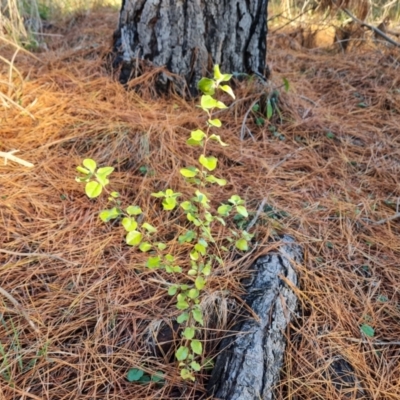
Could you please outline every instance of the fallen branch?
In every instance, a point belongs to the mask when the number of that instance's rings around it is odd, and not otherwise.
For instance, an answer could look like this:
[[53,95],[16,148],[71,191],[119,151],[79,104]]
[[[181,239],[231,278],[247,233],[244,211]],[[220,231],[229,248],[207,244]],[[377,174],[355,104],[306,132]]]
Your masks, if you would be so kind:
[[13,154],[17,152],[19,150],[12,150],[14,151],[5,152],[1,152],[0,150],[0,157],[3,157],[5,160],[4,164],[7,165],[7,161],[10,160],[30,168],[34,167],[34,164],[33,164],[22,159],[13,155]]
[[397,42],[392,39],[379,29],[376,27],[366,23],[360,20],[353,15],[348,9],[344,8],[343,7],[343,11],[354,21],[361,25],[359,26],[365,27],[373,31],[379,36],[383,38],[387,41],[393,45],[397,47],[400,47],[400,43]]

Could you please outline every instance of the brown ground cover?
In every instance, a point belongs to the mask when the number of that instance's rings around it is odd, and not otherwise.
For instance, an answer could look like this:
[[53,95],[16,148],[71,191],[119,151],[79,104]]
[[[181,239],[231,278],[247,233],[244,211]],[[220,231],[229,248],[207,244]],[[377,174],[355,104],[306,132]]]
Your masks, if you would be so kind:
[[[167,242],[182,228],[161,211],[149,194],[169,186],[185,194],[191,189],[179,176],[179,167],[195,164],[197,153],[184,144],[189,131],[205,123],[200,109],[179,98],[155,99],[150,89],[125,91],[108,73],[100,56],[105,54],[118,15],[105,10],[76,18],[48,32],[64,36],[48,36],[49,51],[38,54],[39,60],[20,54],[15,63],[25,80],[12,97],[34,117],[15,108],[0,109],[0,151],[20,150],[15,155],[35,165],[31,169],[10,161],[0,165],[0,287],[20,305],[0,293],[0,399],[141,399],[204,398],[204,375],[194,384],[181,383],[175,363],[149,354],[147,348],[162,321],[171,322],[178,313],[159,281],[163,277],[143,268],[145,257],[124,244],[123,228],[101,223],[97,213],[107,205],[104,197],[91,202],[75,179],[77,165],[86,157],[116,168],[112,176],[112,188],[121,192],[123,201],[140,205]],[[227,298],[241,295],[238,285],[252,259],[274,247],[280,233],[292,234],[304,249],[304,264],[296,266],[302,283],[297,293],[301,306],[288,334],[288,347],[278,391],[278,399],[338,399],[343,398],[400,399],[400,218],[390,218],[400,211],[400,50],[370,45],[348,54],[320,50],[292,49],[272,34],[269,40],[269,64],[273,71],[271,85],[279,90],[278,112],[262,125],[261,116],[252,111],[245,122],[250,131],[240,138],[244,116],[263,86],[243,84],[235,90],[240,100],[219,116],[224,124],[220,134],[230,147],[213,149],[230,184],[210,191],[217,202],[237,193],[247,200],[248,208],[255,211],[264,200],[265,207],[255,227],[257,247],[250,255],[236,261],[226,260],[225,268],[214,271],[205,301],[211,308],[226,307]],[[363,390],[345,397],[346,386],[339,390],[328,370],[338,358],[350,364]],[[165,373],[166,384],[135,385],[126,381],[127,370],[135,367]],[[362,325],[375,329],[373,338],[362,333]],[[288,94],[281,88],[283,76],[291,82]],[[151,72],[139,80],[150,87]],[[226,326],[221,325],[216,337],[223,337]]]

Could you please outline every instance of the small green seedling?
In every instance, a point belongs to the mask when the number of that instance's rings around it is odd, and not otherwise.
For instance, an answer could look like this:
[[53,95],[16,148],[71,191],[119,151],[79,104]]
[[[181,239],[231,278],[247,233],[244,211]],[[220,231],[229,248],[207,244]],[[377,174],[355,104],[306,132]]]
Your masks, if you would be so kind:
[[[222,255],[234,247],[240,251],[247,252],[253,235],[241,228],[227,228],[231,216],[239,215],[242,220],[249,218],[244,199],[237,195],[233,195],[225,202],[218,206],[213,203],[207,189],[211,185],[225,186],[228,180],[213,173],[218,167],[219,160],[208,152],[208,144],[213,143],[223,147],[228,146],[216,132],[222,126],[222,122],[213,115],[217,110],[228,108],[224,103],[214,98],[215,93],[222,91],[235,98],[233,91],[226,83],[231,79],[232,75],[222,74],[216,64],[213,79],[202,78],[197,86],[202,93],[199,106],[207,116],[206,128],[192,130],[186,144],[199,149],[198,164],[180,168],[181,177],[193,188],[191,196],[182,200],[182,194],[170,188],[151,194],[155,198],[160,199],[164,212],[180,211],[187,221],[182,228],[181,233],[174,241],[167,243],[157,238],[157,228],[146,221],[146,215],[139,206],[133,205],[123,208],[117,192],[112,192],[108,197],[113,206],[100,212],[101,221],[120,220],[126,232],[126,243],[149,255],[145,266],[151,270],[164,270],[171,278],[172,283],[166,282],[167,293],[176,299],[176,308],[180,311],[176,321],[182,325],[182,338],[175,354],[180,370],[181,377],[185,380],[195,380],[195,374],[210,367],[210,362],[204,359],[204,348],[201,338],[201,332],[204,322],[201,300],[206,293],[209,280],[215,266],[224,264]],[[97,169],[96,161],[86,158],[81,166],[76,169],[84,176],[76,179],[86,184],[85,191],[89,198],[98,197],[109,182],[108,177],[113,170],[110,166]],[[128,372],[128,380],[137,382],[150,379],[142,370],[133,369]],[[213,227],[216,223],[225,227],[225,235],[217,241],[213,234]],[[186,254],[186,260],[182,260],[182,254]]]

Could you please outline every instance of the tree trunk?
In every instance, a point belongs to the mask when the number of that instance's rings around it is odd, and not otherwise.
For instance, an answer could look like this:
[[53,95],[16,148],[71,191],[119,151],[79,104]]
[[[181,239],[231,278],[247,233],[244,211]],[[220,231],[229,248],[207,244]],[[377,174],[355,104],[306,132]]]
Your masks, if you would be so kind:
[[247,304],[257,316],[257,320],[249,316],[246,320],[236,324],[229,335],[221,342],[221,352],[217,358],[208,387],[209,394],[213,399],[224,400],[272,400],[274,396],[274,388],[278,382],[285,349],[285,330],[296,308],[297,299],[290,286],[285,282],[290,282],[291,286],[296,287],[299,282],[293,264],[302,262],[302,251],[290,236],[283,236],[284,245],[279,250],[259,258],[251,268],[254,272],[252,278],[246,285],[247,293],[245,300]]
[[257,74],[265,77],[266,69],[267,0],[123,0],[118,28],[114,35],[114,67],[120,67],[120,80],[123,84],[140,73],[148,62],[153,66],[164,67],[172,74],[160,74],[159,83],[165,91],[173,80],[176,85],[177,81],[189,89],[192,94],[196,94],[196,83],[210,71],[213,64],[219,64],[222,72]]

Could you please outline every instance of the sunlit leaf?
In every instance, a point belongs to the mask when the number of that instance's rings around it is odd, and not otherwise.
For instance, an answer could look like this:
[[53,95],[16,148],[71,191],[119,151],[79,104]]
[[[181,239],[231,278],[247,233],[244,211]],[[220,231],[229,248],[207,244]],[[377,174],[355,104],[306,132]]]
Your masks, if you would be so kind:
[[126,217],[122,219],[122,224],[126,231],[128,232],[136,230],[136,229],[138,225],[134,218],[132,217]]
[[138,206],[129,206],[126,210],[126,212],[130,215],[140,215],[142,212],[141,208]]
[[131,246],[135,246],[139,245],[142,239],[142,235],[140,232],[133,230],[135,231],[130,231],[126,236],[126,243]]
[[202,276],[198,276],[195,281],[195,285],[198,290],[202,290],[204,287],[206,283],[206,281]]
[[192,340],[190,346],[191,344],[192,351],[196,354],[201,355],[202,353],[202,343],[198,340]]
[[198,87],[200,91],[206,95],[214,95],[215,91],[215,84],[214,80],[207,78],[202,78],[198,83]]
[[157,232],[157,229],[153,226],[150,224],[146,222],[142,224],[142,228],[146,229],[149,233],[153,233]]
[[235,244],[236,248],[240,249],[238,250],[247,251],[248,249],[248,245],[247,241],[243,238],[240,238],[242,239],[237,240]]
[[87,168],[91,173],[94,173],[97,167],[97,163],[92,159],[84,159],[82,165]]
[[95,181],[90,181],[92,182],[88,182],[85,187],[85,191],[86,195],[90,198],[95,198],[99,196],[101,194],[102,190],[102,185],[99,183]]
[[209,119],[208,121],[209,125],[216,127],[220,127],[222,126],[222,122],[218,119]]
[[218,107],[218,104],[219,102],[209,95],[203,95],[201,98],[201,108],[205,109],[205,110],[214,108]]
[[234,99],[235,99],[235,95],[233,91],[230,86],[226,85],[221,85],[220,87],[223,91],[227,93]]
[[148,242],[144,242],[140,244],[139,249],[143,252],[147,252],[152,249],[152,245]]
[[202,130],[198,129],[191,132],[191,138],[196,141],[200,141],[199,142],[205,138],[206,136],[206,135]]
[[188,178],[191,178],[196,176],[198,172],[198,170],[196,169],[182,168],[180,171],[181,175]]
[[199,158],[199,161],[207,170],[212,171],[216,168],[218,160],[213,156],[207,157],[202,154]]
[[213,134],[210,136],[211,141],[212,140],[217,141],[220,145],[224,147],[228,146],[228,144],[224,143],[221,139],[219,135]]
[[100,219],[104,222],[108,222],[111,220],[116,218],[120,216],[120,214],[119,210],[115,207],[109,210],[105,210],[101,211],[99,215]]
[[235,207],[237,208],[236,209],[238,213],[244,217],[248,218],[248,213],[246,207],[242,206],[243,205],[239,205]]

